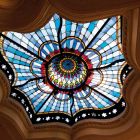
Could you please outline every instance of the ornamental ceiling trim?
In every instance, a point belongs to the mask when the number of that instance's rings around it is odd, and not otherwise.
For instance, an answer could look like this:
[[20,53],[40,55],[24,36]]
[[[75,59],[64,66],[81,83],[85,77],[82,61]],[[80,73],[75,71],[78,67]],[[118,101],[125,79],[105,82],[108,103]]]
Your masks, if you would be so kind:
[[[7,114],[6,118],[10,118],[5,121],[8,121],[9,119],[13,120],[13,122],[17,128],[18,131],[18,128],[21,128],[21,131],[22,131],[22,126],[26,126],[25,128],[27,132],[25,133],[26,132],[20,132],[27,138],[30,130],[31,132],[32,130],[33,134],[36,129],[40,129],[39,132],[41,135],[41,131],[45,129],[47,127],[48,129],[48,125],[43,125],[35,127],[32,126],[29,120],[25,120],[23,116],[18,116],[22,123],[22,125],[14,120],[14,118],[11,119],[11,116],[6,113],[7,111],[6,109],[8,105],[8,109],[9,107],[8,103],[9,104],[12,106],[10,102],[7,97],[8,94],[10,89],[9,90],[9,85],[6,78],[2,72],[0,72],[0,78],[3,80],[0,80],[0,82],[3,81],[0,85],[2,90],[4,89],[4,91],[2,91],[2,97],[0,97],[1,100],[0,107],[5,107],[5,113],[3,112],[1,113],[6,115]],[[136,101],[137,90],[136,88],[135,93],[133,90],[133,94],[135,98],[135,100],[130,99],[131,92],[132,92],[130,87],[133,86],[132,81],[138,82],[139,80],[138,74],[135,70],[128,78],[130,80],[125,80],[129,82],[127,83],[126,81],[124,84],[125,91],[127,92],[128,96],[126,94],[127,101],[130,107],[130,111],[135,117],[134,118],[129,116],[124,113],[124,119],[125,117],[127,118],[128,116],[128,120],[131,119],[133,120],[129,122],[132,122],[131,126],[129,125],[128,125],[129,127],[130,129],[135,122],[137,118],[136,117],[135,115],[137,113],[135,112],[132,113],[131,111],[134,111],[131,107],[134,103],[134,101]],[[79,122],[76,127],[75,125],[72,129],[76,131],[81,127],[80,123],[85,123],[85,127],[87,122]],[[21,29],[20,28],[16,30],[22,30],[23,29],[23,31],[27,32],[27,29],[29,32],[29,29],[25,28],[24,26],[24,30],[23,28]],[[17,107],[21,109],[18,109],[25,114],[25,113],[22,107],[21,106]],[[11,110],[14,114],[15,112],[15,111],[14,107],[10,107],[12,108]],[[99,128],[102,129],[104,125],[100,124],[102,125],[99,125]],[[89,127],[91,127],[94,125],[89,125],[93,123],[88,123]],[[109,128],[111,128],[115,125],[111,123],[111,127]],[[120,133],[120,129],[117,131],[116,132]],[[135,77],[134,79],[130,78],[129,77]],[[129,87],[130,88],[129,90],[125,87]],[[63,126],[63,128],[67,128],[68,127]],[[68,128],[69,129],[66,129],[70,131],[72,130]],[[7,28],[6,30],[8,30],[11,28]],[[130,82],[132,84],[127,84]],[[119,123],[122,125],[123,125],[123,123]],[[128,128],[128,127],[126,127],[126,131]],[[121,130],[124,131],[125,131],[125,129]],[[108,15],[107,13],[106,17]],[[5,29],[3,27],[4,31]],[[55,126],[58,127],[58,125]],[[34,136],[31,137],[34,138]],[[130,7],[132,8],[131,5]],[[11,103],[14,104],[16,103]],[[116,122],[118,125],[117,121]],[[52,125],[51,128],[53,127]],[[16,131],[15,134],[16,136]],[[27,27],[29,28],[29,26]],[[34,28],[36,28],[35,26]],[[16,113],[15,115],[17,115]],[[106,124],[105,122],[104,124]],[[79,127],[78,125],[79,123]],[[68,135],[70,135],[69,133]],[[45,135],[44,137],[46,137]],[[78,135],[77,137],[79,137]],[[118,12],[117,13],[118,15]],[[11,124],[11,121],[10,122]],[[61,128],[61,125],[60,126]],[[95,133],[96,135],[96,132]]]

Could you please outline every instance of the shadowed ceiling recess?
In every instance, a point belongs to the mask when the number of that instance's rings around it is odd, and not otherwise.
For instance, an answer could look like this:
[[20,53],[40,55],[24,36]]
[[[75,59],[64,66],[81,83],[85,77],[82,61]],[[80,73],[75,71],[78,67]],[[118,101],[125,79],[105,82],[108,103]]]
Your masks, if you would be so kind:
[[71,125],[83,119],[93,118],[100,119],[108,119],[116,116],[123,112],[126,106],[121,89],[123,85],[123,82],[131,69],[127,64],[122,53],[122,34],[121,23],[122,17],[118,16],[86,23],[76,23],[62,18],[58,15],[56,13],[45,26],[33,32],[24,34],[13,32],[6,32],[0,33],[1,39],[1,46],[0,63],[1,69],[6,74],[11,86],[11,90],[10,97],[21,103],[28,115],[32,123],[61,122]]

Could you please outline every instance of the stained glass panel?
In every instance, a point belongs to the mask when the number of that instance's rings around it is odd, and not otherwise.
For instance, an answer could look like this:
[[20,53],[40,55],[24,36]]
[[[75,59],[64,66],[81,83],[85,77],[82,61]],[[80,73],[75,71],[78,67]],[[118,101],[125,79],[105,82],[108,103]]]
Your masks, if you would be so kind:
[[121,91],[125,79],[128,74],[127,72],[132,70],[125,61],[122,51],[122,46],[121,23],[122,17],[118,16],[90,22],[86,23],[77,23],[63,18],[56,14],[55,14],[45,26],[33,32],[29,33],[4,32],[0,33],[1,39],[1,56],[0,66],[7,76],[11,85],[11,92],[10,96],[22,104],[33,123],[54,122],[54,121],[63,122],[71,125],[82,119],[88,118],[105,119],[114,117],[120,114],[125,108],[126,104],[123,98],[123,94]]

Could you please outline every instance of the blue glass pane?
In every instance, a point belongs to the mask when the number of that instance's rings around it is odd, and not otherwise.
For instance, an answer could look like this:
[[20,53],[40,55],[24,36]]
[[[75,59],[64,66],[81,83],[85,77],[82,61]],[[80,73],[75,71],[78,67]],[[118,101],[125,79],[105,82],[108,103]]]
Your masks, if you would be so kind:
[[69,115],[67,116],[76,115],[79,111],[86,110],[105,110],[112,107],[120,101],[123,95],[121,92],[122,84],[120,78],[122,70],[125,64],[125,60],[122,52],[121,31],[121,17],[119,16],[109,18],[85,23],[77,23],[63,18],[56,14],[55,14],[46,25],[39,29],[37,29],[33,32],[24,34],[13,32],[7,32],[6,36],[17,43],[12,43],[7,39],[3,39],[3,45],[1,49],[1,52],[5,60],[9,63],[13,70],[15,75],[14,84],[10,87],[18,89],[26,96],[34,112],[38,114],[61,113]]

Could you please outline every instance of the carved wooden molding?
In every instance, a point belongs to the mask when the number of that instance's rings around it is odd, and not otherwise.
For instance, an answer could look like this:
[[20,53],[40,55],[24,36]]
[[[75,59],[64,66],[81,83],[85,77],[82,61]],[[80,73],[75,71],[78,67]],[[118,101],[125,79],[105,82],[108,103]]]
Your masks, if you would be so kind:
[[140,7],[140,1],[138,0],[130,0],[116,1],[106,0],[106,3],[101,4],[103,3],[98,4],[98,0],[86,0],[88,1],[80,0],[75,1],[73,0],[59,0],[61,1],[55,0],[44,0],[40,1],[36,0],[32,0],[28,1],[24,0],[13,0],[12,4],[10,0],[2,0],[4,1],[0,1],[0,20],[1,18],[0,25],[0,30],[3,31],[9,31],[9,30],[21,32],[30,32],[43,26],[46,24],[54,13],[57,13],[66,18],[77,22],[87,22],[108,17],[111,16],[117,15],[121,15],[125,13],[129,10],[134,9]]
[[[134,111],[133,107],[136,105],[138,93],[140,86],[140,60],[138,55],[140,54],[138,47],[140,43],[138,36],[133,37],[134,31],[138,31],[137,36],[139,33],[140,28],[139,23],[139,9],[135,7],[140,7],[140,1],[136,0],[123,1],[120,7],[104,7],[103,4],[97,12],[96,9],[91,10],[90,5],[94,4],[93,0],[87,0],[86,3],[89,7],[83,15],[82,6],[77,6],[77,10],[69,4],[75,3],[75,1],[69,0],[63,0],[59,1],[51,0],[43,0],[39,3],[38,0],[32,0],[28,1],[22,0],[15,0],[11,3],[10,0],[6,1],[0,1],[0,31],[11,30],[21,32],[30,32],[41,27],[48,22],[51,17],[54,13],[58,13],[62,16],[68,19],[74,20],[80,22],[91,21],[91,20],[103,18],[120,14],[125,16],[128,21],[126,27],[126,31],[128,31],[126,35],[127,40],[123,42],[125,47],[124,48],[124,54],[129,64],[135,69],[125,81],[124,83],[123,90],[126,100],[127,104],[127,108],[125,112],[117,117],[116,118],[104,121],[98,120],[84,120],[79,122],[71,127],[64,124],[58,123],[52,123],[36,125],[32,125],[25,112],[21,105],[14,100],[8,97],[10,91],[10,87],[5,75],[0,70],[0,122],[7,130],[10,134],[15,136],[15,138],[24,139],[28,139],[32,140],[35,138],[49,139],[50,138],[57,138],[61,140],[69,140],[73,139],[76,140],[81,139],[89,135],[111,135],[109,134],[115,135],[126,131],[136,124],[137,119],[137,113],[138,109]],[[134,17],[138,16],[136,30],[134,27]],[[29,5],[26,4],[31,4],[34,9],[35,13],[29,10]],[[18,22],[12,22],[17,18],[22,21]],[[36,4],[40,4],[41,5],[37,8]],[[9,128],[5,126],[9,123]],[[82,0],[81,5],[85,3]],[[134,48],[133,44],[137,44]],[[28,20],[24,20],[25,17]],[[98,2],[94,5],[96,6]],[[11,126],[13,128],[11,131]],[[18,9],[20,12],[18,13]],[[135,43],[132,41],[136,41]],[[110,2],[110,0],[107,1]],[[24,15],[21,14],[24,13]]]

